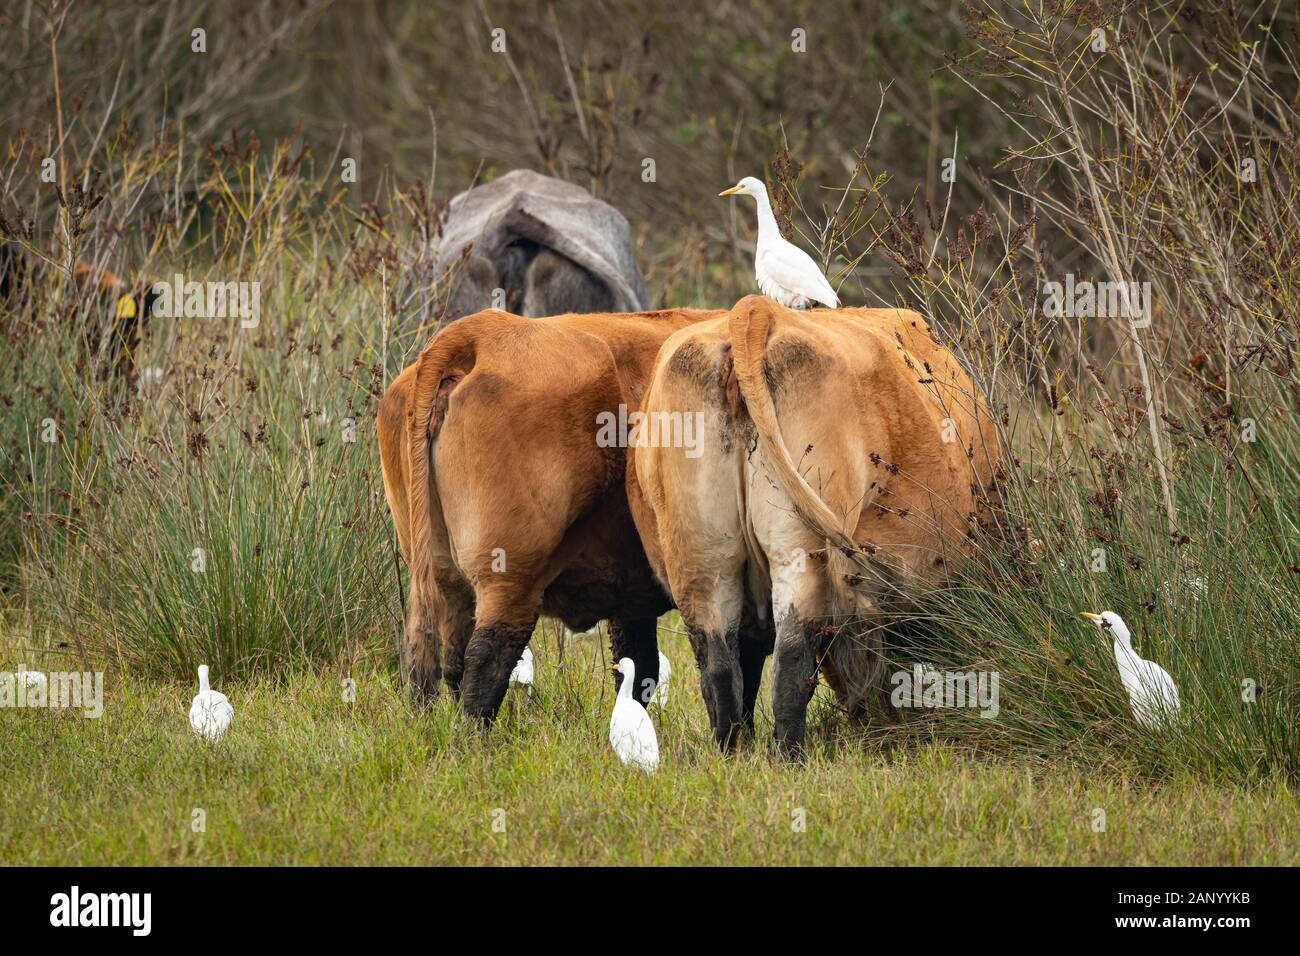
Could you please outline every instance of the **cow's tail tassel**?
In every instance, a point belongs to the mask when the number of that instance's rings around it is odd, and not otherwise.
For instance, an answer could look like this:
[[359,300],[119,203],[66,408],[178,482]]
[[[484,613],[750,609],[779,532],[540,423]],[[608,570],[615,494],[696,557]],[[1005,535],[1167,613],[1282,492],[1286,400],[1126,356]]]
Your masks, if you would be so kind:
[[865,601],[863,593],[851,583],[866,570],[866,562],[859,559],[856,546],[842,522],[797,470],[780,430],[775,407],[764,375],[764,352],[775,317],[773,301],[762,296],[751,295],[739,300],[730,313],[729,332],[734,373],[742,397],[776,481],[790,500],[795,512],[810,529],[827,543],[827,578],[833,591],[837,613],[854,614]]

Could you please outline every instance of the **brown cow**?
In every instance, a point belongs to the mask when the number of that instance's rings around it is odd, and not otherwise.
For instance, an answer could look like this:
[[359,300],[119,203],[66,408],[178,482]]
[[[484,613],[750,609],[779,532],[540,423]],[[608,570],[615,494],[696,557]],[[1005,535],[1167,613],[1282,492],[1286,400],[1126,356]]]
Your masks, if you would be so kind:
[[643,408],[645,415],[703,413],[704,453],[693,458],[672,447],[637,447],[629,462],[629,499],[650,560],[678,605],[701,671],[701,687],[718,740],[730,744],[761,674],[761,648],[747,647],[740,625],[746,604],[770,611],[776,626],[773,700],[776,738],[784,754],[801,755],[807,705],[815,688],[818,666],[846,705],[859,710],[879,677],[879,648],[853,636],[886,614],[882,605],[904,585],[933,582],[959,557],[994,469],[998,447],[995,429],[966,375],[914,311],[882,309],[790,311],[761,296],[747,296],[725,317],[675,332],[662,349]]
[[571,314],[532,320],[490,309],[464,318],[438,331],[420,355],[391,385],[378,408],[378,427],[386,494],[412,580],[402,669],[418,701],[435,695],[441,677],[462,701],[466,713],[490,724],[507,690],[509,675],[543,612],[579,630],[610,619],[614,656],[634,659],[643,704],[658,677],[656,617],[672,606],[649,569],[628,508],[625,489],[626,449],[597,440],[600,417],[639,407],[659,348],[671,333],[689,324],[726,313],[681,310],[620,314]]

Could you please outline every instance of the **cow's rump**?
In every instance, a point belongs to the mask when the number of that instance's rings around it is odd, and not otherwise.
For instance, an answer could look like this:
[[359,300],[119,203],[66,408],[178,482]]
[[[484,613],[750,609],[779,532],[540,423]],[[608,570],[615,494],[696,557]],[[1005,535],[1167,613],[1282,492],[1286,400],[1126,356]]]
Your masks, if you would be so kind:
[[633,508],[653,565],[672,591],[717,703],[715,719],[735,721],[736,684],[741,670],[732,637],[747,599],[769,609],[776,628],[774,699],[778,739],[792,751],[801,745],[804,711],[819,667],[850,709],[861,707],[879,673],[881,661],[869,622],[881,619],[890,600],[907,586],[936,583],[960,559],[996,458],[997,436],[968,375],[933,338],[920,315],[904,310],[841,309],[794,313],[761,296],[748,296],[725,319],[702,323],[674,334],[661,351],[645,406],[646,413],[699,410],[708,436],[703,455],[693,458],[669,447],[636,448]]
[[602,415],[639,404],[657,350],[670,332],[706,315],[685,311],[627,314],[567,315],[532,320],[489,309],[444,327],[390,387],[380,405],[378,422],[386,494],[412,579],[403,665],[418,699],[433,694],[441,678],[462,695],[467,711],[489,720],[496,711],[508,677],[542,610],[579,629],[610,618],[616,644],[626,637],[640,673],[655,674],[654,618],[670,605],[649,570],[628,510],[624,487],[625,447],[596,441]]

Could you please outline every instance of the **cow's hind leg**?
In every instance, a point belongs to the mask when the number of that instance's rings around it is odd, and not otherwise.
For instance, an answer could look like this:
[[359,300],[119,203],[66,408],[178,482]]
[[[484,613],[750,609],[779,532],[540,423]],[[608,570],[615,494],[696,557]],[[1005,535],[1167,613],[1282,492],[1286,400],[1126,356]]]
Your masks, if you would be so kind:
[[509,677],[530,639],[540,615],[540,593],[508,582],[495,583],[485,589],[481,581],[476,594],[476,619],[474,629],[465,650],[461,698],[465,713],[488,727],[493,722],[508,689]]
[[744,599],[747,538],[743,520],[742,456],[747,440],[745,429],[737,426],[739,398],[726,344],[716,337],[683,341],[670,356],[660,355],[660,368],[644,407],[648,415],[684,415],[683,421],[698,422],[699,443],[692,449],[651,442],[638,448],[634,459],[639,483],[644,488],[655,514],[658,542],[669,589],[676,601],[700,671],[701,689],[717,744],[725,751],[733,751],[742,722],[744,680],[740,660],[740,636]]
[[825,596],[827,592],[826,581],[821,573],[804,570],[801,565],[787,562],[772,564],[772,602],[776,629],[774,653],[773,690],[774,737],[782,755],[795,760],[803,759],[807,708],[817,685],[817,657],[824,626],[830,622],[832,609]]
[[[615,661],[627,656],[634,661],[636,685],[633,689],[633,697],[645,708],[653,697],[659,678],[659,669],[657,635],[657,618],[636,618],[626,620],[614,619],[609,622],[611,651]],[[615,672],[615,690],[619,689],[624,678],[621,673]]]
[[509,677],[530,639],[539,616],[535,611],[530,618],[512,621],[498,620],[475,627],[465,652],[465,674],[462,686],[462,703],[466,715],[476,719],[486,727],[491,725],[499,710],[509,686]]
[[744,681],[740,659],[740,630],[742,614],[742,592],[739,575],[716,581],[707,599],[687,601],[682,608],[682,617],[700,672],[702,694],[717,744],[725,753],[734,750],[742,723]]
[[807,707],[815,690],[817,669],[815,653],[808,631],[811,625],[802,619],[795,608],[788,608],[777,626],[773,674],[773,709],[775,724],[775,739],[782,755],[797,760],[803,758]]

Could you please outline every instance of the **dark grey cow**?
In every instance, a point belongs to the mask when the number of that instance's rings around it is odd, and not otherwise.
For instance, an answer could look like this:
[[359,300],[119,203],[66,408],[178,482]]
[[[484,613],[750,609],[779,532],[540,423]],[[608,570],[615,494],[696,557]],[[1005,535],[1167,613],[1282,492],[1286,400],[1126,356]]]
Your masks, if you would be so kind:
[[571,183],[527,170],[515,171],[461,193],[451,200],[441,239],[424,262],[412,271],[413,280],[401,305],[407,327],[450,321],[493,306],[531,318],[571,312],[642,311],[649,307],[643,278],[634,256],[628,222],[620,212]]

